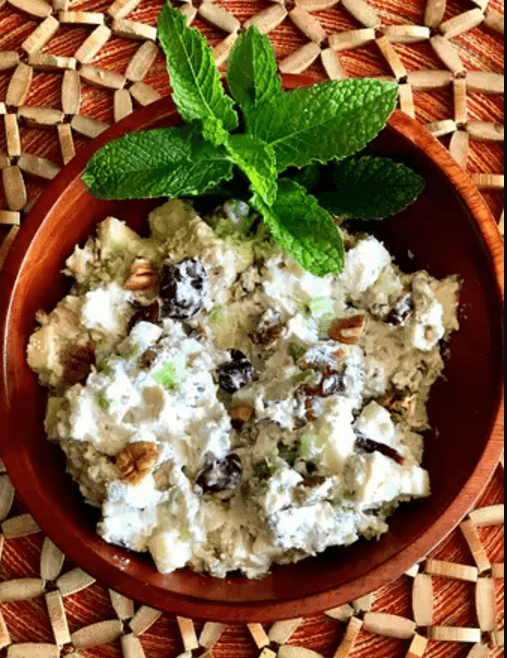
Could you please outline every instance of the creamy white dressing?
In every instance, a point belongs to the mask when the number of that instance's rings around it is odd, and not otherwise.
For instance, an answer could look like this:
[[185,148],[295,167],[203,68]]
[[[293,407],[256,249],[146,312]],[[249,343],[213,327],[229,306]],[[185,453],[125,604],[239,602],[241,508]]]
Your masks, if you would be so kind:
[[[94,238],[68,258],[66,271],[76,282],[70,294],[49,314],[38,313],[40,326],[29,341],[28,361],[50,393],[46,421],[47,436],[65,450],[69,471],[89,503],[103,509],[98,531],[106,541],[138,551],[150,551],[160,572],[168,573],[187,565],[220,578],[237,569],[251,579],[266,574],[273,563],[289,563],[339,545],[349,545],[361,537],[374,538],[388,531],[386,520],[400,502],[430,495],[430,477],[423,467],[423,430],[428,428],[426,405],[431,386],[443,371],[442,343],[456,328],[459,284],[455,276],[439,282],[423,272],[407,276],[398,271],[384,245],[373,237],[353,240],[342,275],[316,278],[271,244],[254,239],[239,241],[231,224],[230,239],[220,239],[188,204],[173,199],[150,214],[151,238],[141,238],[116,218],[105,219]],[[156,271],[192,259],[205,269],[206,279],[202,294],[187,280],[181,286],[191,307],[199,310],[188,318],[135,319],[137,311],[153,307],[158,290],[127,291],[124,286],[135,260],[148,260]],[[138,482],[125,481],[117,465],[117,455],[132,444],[156,445],[156,457]],[[364,328],[355,345],[330,338],[333,322],[364,315]],[[91,361],[84,377],[69,381],[69,362],[76,370],[76,361]],[[232,410],[249,410],[250,416],[239,423]],[[234,359],[243,360],[244,371],[232,372]],[[217,235],[224,234],[224,217],[217,221]],[[228,383],[221,379],[223,366],[230,367]],[[230,350],[241,350],[243,357],[233,356]]]

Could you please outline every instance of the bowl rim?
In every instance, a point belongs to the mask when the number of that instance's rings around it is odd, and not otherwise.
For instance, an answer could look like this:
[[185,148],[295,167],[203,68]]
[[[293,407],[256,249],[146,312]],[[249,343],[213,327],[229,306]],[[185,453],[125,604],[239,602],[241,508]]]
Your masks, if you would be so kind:
[[[124,573],[118,565],[118,578],[110,577],[111,564],[101,564],[102,559],[89,547],[78,549],[70,533],[55,534],[47,513],[35,509],[30,497],[30,486],[8,455],[4,454],[6,467],[16,489],[43,531],[61,548],[68,558],[107,586],[154,607],[188,617],[230,622],[265,622],[317,613],[338,606],[338,592],[346,591],[346,600],[353,600],[392,581],[410,568],[450,534],[476,502],[493,475],[503,450],[503,385],[498,392],[498,403],[489,438],[481,458],[461,492],[450,504],[445,513],[397,555],[374,568],[362,577],[325,591],[299,598],[267,603],[210,602],[179,594],[169,593],[161,587],[139,588],[138,580]],[[0,408],[7,411],[9,403],[7,344],[13,312],[13,302],[27,251],[47,215],[58,201],[63,190],[81,175],[90,156],[108,141],[156,120],[172,117],[177,113],[171,97],[165,97],[118,122],[84,147],[62,170],[43,193],[24,221],[10,250],[0,276],[0,347],[1,355]],[[504,298],[504,272],[503,243],[493,216],[475,184],[453,159],[441,143],[416,121],[397,109],[389,121],[390,128],[427,155],[457,192],[477,226],[488,250],[497,281],[497,294],[502,302]],[[287,88],[312,84],[311,80],[302,76],[283,76]],[[4,443],[0,441],[0,454]]]

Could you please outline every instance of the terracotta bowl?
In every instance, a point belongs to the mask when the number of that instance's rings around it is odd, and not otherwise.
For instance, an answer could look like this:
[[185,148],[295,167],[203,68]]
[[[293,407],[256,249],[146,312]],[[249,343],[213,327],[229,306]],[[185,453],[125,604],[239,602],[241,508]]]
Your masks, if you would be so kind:
[[[73,247],[93,234],[98,223],[111,214],[126,220],[135,229],[142,230],[147,213],[160,201],[105,202],[92,197],[79,179],[89,158],[104,143],[126,132],[180,122],[170,99],[164,99],[128,117],[88,145],[55,179],[24,222],[7,261],[0,282],[1,347],[1,453],[15,487],[44,532],[67,554],[68,558],[109,587],[146,604],[183,616],[230,622],[262,622],[311,614],[348,602],[393,581],[439,543],[454,528],[473,505],[493,473],[502,452],[501,400],[502,396],[502,244],[493,218],[473,184],[440,144],[414,121],[397,111],[387,128],[372,145],[372,150],[410,164],[427,179],[427,187],[421,199],[401,215],[383,223],[378,232],[402,268],[411,271],[425,267],[437,278],[456,273],[462,277],[461,332],[453,334],[444,378],[436,384],[429,407],[432,424],[438,431],[427,439],[425,463],[431,474],[433,494],[429,499],[401,507],[391,521],[391,531],[378,542],[360,542],[348,549],[335,549],[292,566],[275,567],[270,575],[255,582],[236,576],[223,581],[183,570],[167,577],[157,573],[150,559],[106,544],[95,532],[96,511],[86,506],[65,470],[61,452],[44,438],[43,424],[46,396],[25,361],[25,350],[39,308],[51,310],[67,291],[70,283],[60,272]],[[302,79],[286,79],[287,87],[306,83]]]

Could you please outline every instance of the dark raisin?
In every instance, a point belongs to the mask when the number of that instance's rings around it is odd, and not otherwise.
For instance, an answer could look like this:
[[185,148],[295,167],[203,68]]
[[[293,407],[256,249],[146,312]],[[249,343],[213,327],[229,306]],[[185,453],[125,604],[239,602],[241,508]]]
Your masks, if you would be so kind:
[[328,371],[324,375],[321,383],[322,395],[323,397],[327,397],[339,393],[343,393],[345,389],[344,372]]
[[304,387],[304,393],[309,396],[329,397],[334,394],[343,393],[345,390],[345,371],[337,371],[326,368],[323,374],[320,383],[315,387]]
[[224,390],[231,394],[235,393],[251,382],[258,380],[258,374],[253,366],[244,353],[238,350],[230,350],[232,360],[224,363],[217,370],[220,387]]
[[161,278],[160,296],[162,297],[162,317],[184,320],[194,316],[203,308],[207,293],[208,276],[206,269],[196,259],[187,259],[176,265],[164,265],[162,269]]
[[405,462],[405,458],[396,450],[390,446],[372,440],[359,433],[358,433],[356,441],[356,447],[357,449],[370,454],[377,451],[387,457],[392,459],[402,466]]
[[326,477],[317,475],[310,475],[304,479],[300,484],[304,487],[308,488],[312,488],[320,486],[326,482]]
[[143,369],[147,369],[151,367],[156,358],[157,354],[154,350],[148,349],[140,356],[139,362],[139,367]]
[[243,469],[240,457],[237,454],[233,453],[222,459],[215,459],[201,471],[197,478],[196,483],[202,490],[204,494],[213,494],[235,489],[241,481]]
[[408,294],[401,299],[389,312],[385,319],[387,323],[395,326],[399,326],[413,313],[414,307],[413,299],[411,294]]
[[129,332],[141,321],[149,322],[157,325],[160,321],[160,306],[158,300],[149,306],[145,306],[136,301],[132,305],[134,312],[129,322],[128,326]]
[[257,345],[266,346],[271,345],[283,337],[286,332],[286,323],[282,322],[280,313],[269,308],[260,319],[257,325],[255,332],[250,335],[252,342]]

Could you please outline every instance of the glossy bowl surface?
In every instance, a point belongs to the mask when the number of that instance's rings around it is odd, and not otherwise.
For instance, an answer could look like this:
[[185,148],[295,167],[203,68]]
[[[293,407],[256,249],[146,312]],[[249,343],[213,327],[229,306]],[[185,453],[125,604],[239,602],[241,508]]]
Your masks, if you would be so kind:
[[[462,278],[461,331],[452,336],[445,378],[436,383],[429,406],[431,419],[439,434],[428,436],[425,463],[432,477],[433,496],[401,508],[391,521],[391,531],[378,542],[360,542],[348,549],[334,549],[296,565],[275,567],[270,575],[255,582],[239,577],[218,580],[183,569],[170,576],[159,575],[149,559],[106,544],[95,532],[96,512],[85,505],[65,469],[61,451],[44,438],[43,423],[46,396],[26,363],[25,352],[37,309],[51,310],[67,291],[70,282],[59,272],[76,244],[84,242],[101,220],[112,214],[127,221],[134,229],[142,230],[148,211],[161,201],[107,202],[93,198],[79,179],[91,154],[107,141],[129,131],[180,123],[171,101],[166,98],[124,119],[82,150],[53,181],[24,222],[0,278],[1,416],[0,450],[14,485],[45,533],[78,565],[105,585],[146,604],[184,616],[233,623],[293,618],[325,610],[355,599],[395,579],[423,557],[451,531],[473,505],[493,473],[501,454],[503,429],[501,408],[503,371],[502,313],[503,246],[493,219],[476,188],[443,147],[418,124],[398,111],[370,149],[411,165],[426,178],[427,186],[421,198],[405,212],[383,223],[377,232],[406,271],[424,268],[437,277],[458,273]],[[300,78],[286,78],[286,87],[306,83]]]

